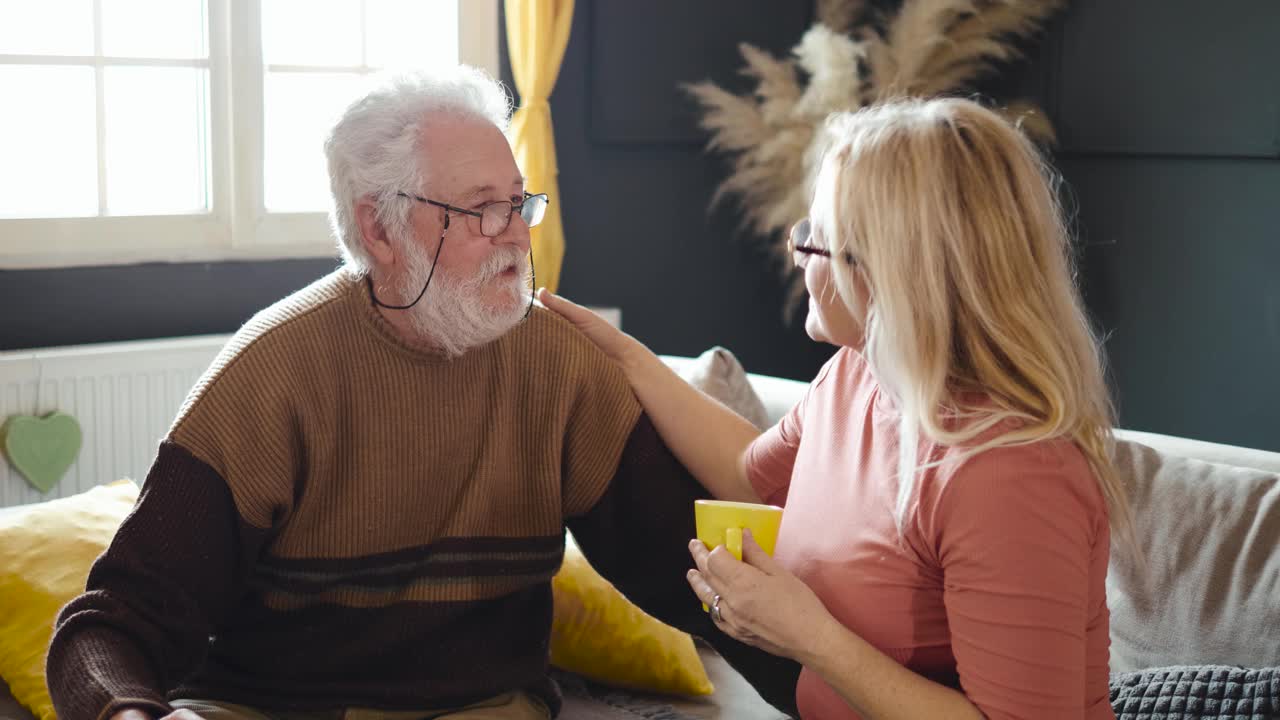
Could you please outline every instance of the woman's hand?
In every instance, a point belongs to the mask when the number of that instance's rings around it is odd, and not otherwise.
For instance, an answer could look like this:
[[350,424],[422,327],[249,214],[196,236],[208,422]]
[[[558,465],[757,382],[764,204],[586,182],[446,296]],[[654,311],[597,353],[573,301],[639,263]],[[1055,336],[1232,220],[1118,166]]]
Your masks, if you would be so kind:
[[689,547],[698,569],[688,571],[687,579],[694,592],[709,609],[715,607],[718,595],[719,619],[711,612],[717,626],[732,637],[771,653],[788,657],[807,665],[820,651],[819,642],[829,634],[827,628],[838,623],[811,589],[766,553],[752,538],[749,530],[744,529],[742,543],[744,561],[740,562],[722,546],[710,552],[700,540],[692,540]]
[[544,288],[537,290],[537,298],[541,304],[565,318],[626,371],[635,359],[646,352],[646,348],[631,336],[624,333],[590,310],[555,294]]

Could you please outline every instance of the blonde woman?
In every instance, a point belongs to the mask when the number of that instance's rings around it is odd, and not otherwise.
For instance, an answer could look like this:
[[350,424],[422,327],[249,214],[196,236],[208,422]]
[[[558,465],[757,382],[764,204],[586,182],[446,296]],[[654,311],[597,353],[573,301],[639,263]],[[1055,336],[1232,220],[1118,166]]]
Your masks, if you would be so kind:
[[812,339],[840,346],[793,411],[765,434],[684,383],[645,347],[572,303],[543,291],[541,301],[573,322],[623,366],[641,402],[676,455],[717,498],[785,505],[786,510],[774,558],[746,539],[744,563],[693,540],[689,583],[724,633],[803,664],[796,697],[801,718],[1112,718],[1108,692],[1108,613],[1104,588],[1112,526],[1127,528],[1125,496],[1109,460],[1111,416],[1098,348],[1073,283],[1068,241],[1049,172],[1032,145],[1001,117],[968,100],[905,101],[833,117],[808,219],[799,222],[790,239],[810,295],[806,328]]

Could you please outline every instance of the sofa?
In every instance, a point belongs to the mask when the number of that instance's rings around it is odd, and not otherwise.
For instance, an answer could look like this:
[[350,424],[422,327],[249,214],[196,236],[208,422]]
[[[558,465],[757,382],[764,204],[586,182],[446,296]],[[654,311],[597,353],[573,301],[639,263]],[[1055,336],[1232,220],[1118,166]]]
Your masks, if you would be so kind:
[[[1115,463],[1130,478],[1137,538],[1144,551],[1139,561],[1114,555],[1107,582],[1111,619],[1112,700],[1120,717],[1171,718],[1210,717],[1255,718],[1280,717],[1280,633],[1280,454],[1150,433],[1119,430]],[[707,645],[699,642],[698,652],[716,691],[707,697],[685,698],[611,689],[564,673],[559,677],[566,699],[561,717],[571,720],[622,718],[770,720],[788,717],[767,703]],[[776,421],[801,398],[806,383],[745,372],[729,352],[715,347],[699,358],[663,358],[689,381],[763,427]],[[0,720],[32,720],[32,716],[12,699],[0,682]]]

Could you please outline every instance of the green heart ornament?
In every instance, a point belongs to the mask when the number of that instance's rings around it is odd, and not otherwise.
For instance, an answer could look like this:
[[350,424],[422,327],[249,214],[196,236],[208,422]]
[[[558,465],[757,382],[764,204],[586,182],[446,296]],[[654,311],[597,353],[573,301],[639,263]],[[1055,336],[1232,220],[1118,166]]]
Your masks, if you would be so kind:
[[0,435],[3,439],[3,449],[10,462],[26,479],[32,486],[45,493],[54,487],[77,458],[82,442],[81,428],[75,418],[62,412],[53,412],[41,417],[26,415],[10,416],[0,429]]

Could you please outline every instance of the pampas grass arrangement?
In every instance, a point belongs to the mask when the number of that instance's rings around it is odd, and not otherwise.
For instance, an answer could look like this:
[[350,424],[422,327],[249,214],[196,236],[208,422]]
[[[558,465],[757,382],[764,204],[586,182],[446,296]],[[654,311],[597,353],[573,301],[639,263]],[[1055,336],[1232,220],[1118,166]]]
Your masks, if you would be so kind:
[[[990,74],[998,64],[1019,58],[1019,43],[1037,34],[1066,0],[903,0],[895,12],[884,11],[863,0],[818,0],[818,20],[792,50],[792,57],[780,59],[747,43],[739,46],[746,66],[741,71],[756,82],[754,93],[738,96],[708,81],[685,87],[702,108],[701,125],[712,135],[707,148],[732,156],[732,170],[717,190],[712,204],[734,195],[743,209],[745,225],[759,235],[773,239],[770,244],[779,259],[785,259],[785,233],[791,224],[807,213],[810,188],[817,172],[816,130],[828,115],[903,96],[932,96],[965,91]],[[1014,102],[1001,109],[1037,142],[1052,143],[1054,133],[1043,113],[1027,102]]]

